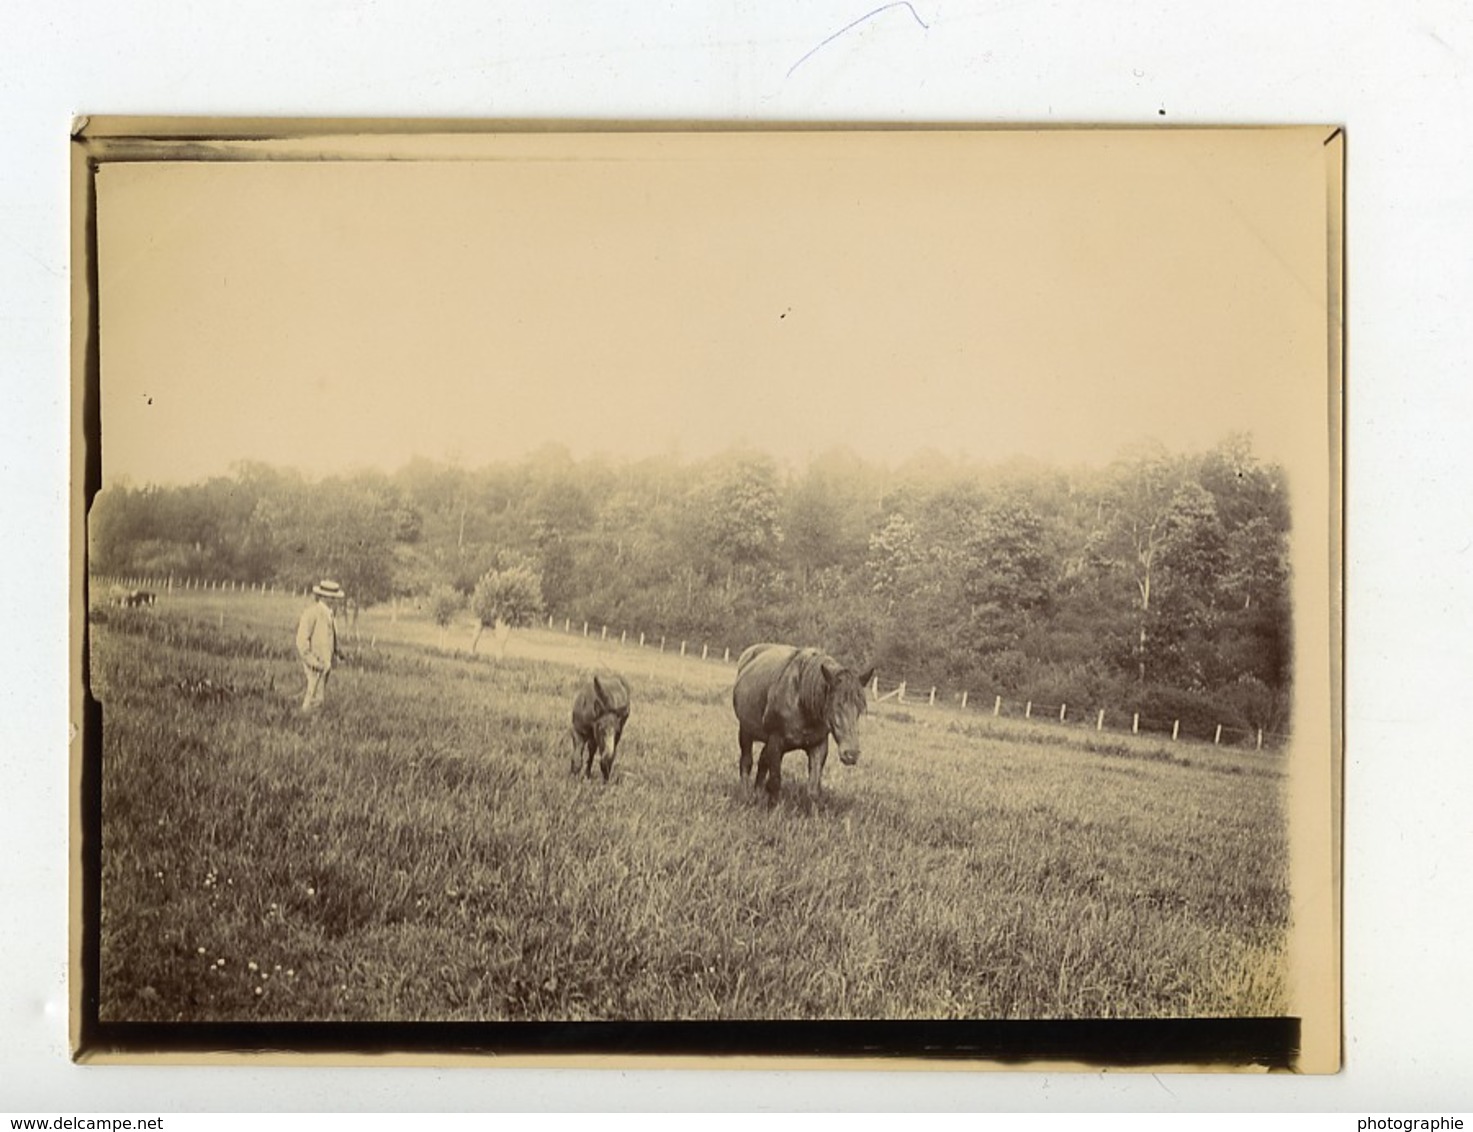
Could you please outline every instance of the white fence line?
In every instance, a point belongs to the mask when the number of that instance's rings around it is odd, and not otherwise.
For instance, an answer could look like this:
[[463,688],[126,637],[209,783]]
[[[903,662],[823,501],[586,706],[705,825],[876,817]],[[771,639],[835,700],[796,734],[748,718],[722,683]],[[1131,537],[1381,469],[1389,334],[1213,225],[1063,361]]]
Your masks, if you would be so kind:
[[107,575],[89,575],[88,583],[94,594],[111,595],[117,593],[151,593],[155,595],[184,592],[248,593],[310,596],[312,589],[310,583],[300,588],[276,583],[247,582],[216,579],[198,579],[189,577],[138,575],[115,576]]
[[877,703],[889,701],[907,706],[928,707],[941,706],[994,717],[1020,719],[1043,725],[1062,725],[1102,732],[1154,733],[1178,742],[1184,738],[1220,746],[1224,739],[1259,748],[1285,744],[1291,737],[1287,732],[1277,732],[1259,727],[1235,728],[1216,722],[1212,735],[1183,735],[1181,718],[1143,716],[1140,712],[1091,705],[1085,708],[1063,704],[1055,706],[1028,700],[1011,700],[997,693],[990,703],[979,707],[968,690],[938,701],[936,687],[931,687],[918,697],[909,693],[908,683],[902,680],[888,691],[881,693],[877,674],[870,685],[871,701]]
[[[676,649],[674,639],[664,635],[657,637],[645,631],[612,628],[606,624],[584,621],[576,626],[571,618],[563,618],[560,627],[555,616],[548,613],[538,626],[552,632],[598,640],[602,644],[614,644],[622,648],[650,650],[660,653],[670,652],[682,659],[703,661],[709,663],[732,664],[734,660],[730,646],[720,646],[704,640],[699,642],[699,657],[696,656],[697,642],[687,638],[680,640]],[[612,636],[613,632],[619,633],[616,641]]]

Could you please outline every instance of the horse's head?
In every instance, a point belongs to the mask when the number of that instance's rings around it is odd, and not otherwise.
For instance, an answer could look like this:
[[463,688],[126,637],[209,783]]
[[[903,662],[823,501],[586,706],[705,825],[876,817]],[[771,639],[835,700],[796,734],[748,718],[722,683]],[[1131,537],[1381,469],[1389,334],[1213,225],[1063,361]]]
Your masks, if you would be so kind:
[[609,779],[617,751],[618,742],[629,711],[627,692],[618,686],[606,686],[596,675],[593,680],[597,713],[593,725],[595,745],[598,754],[600,770],[605,781]]
[[616,755],[619,727],[621,721],[617,715],[610,713],[600,716],[594,723],[595,746],[597,750],[600,770],[605,781],[609,778]]
[[867,707],[866,687],[873,675],[873,667],[861,676],[826,659],[822,664],[822,674],[828,690],[826,700],[826,717],[828,728],[838,747],[841,762],[848,767],[857,764],[861,755],[860,736],[860,723]]

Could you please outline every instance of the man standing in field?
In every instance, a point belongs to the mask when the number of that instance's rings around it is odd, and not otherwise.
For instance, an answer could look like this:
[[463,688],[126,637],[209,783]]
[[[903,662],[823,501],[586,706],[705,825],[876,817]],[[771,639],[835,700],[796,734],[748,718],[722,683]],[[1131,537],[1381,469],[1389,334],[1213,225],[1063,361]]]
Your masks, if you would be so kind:
[[307,684],[302,709],[304,713],[312,712],[323,706],[329,675],[338,655],[335,619],[336,609],[345,596],[339,584],[331,580],[322,580],[312,591],[317,600],[303,612],[299,621],[296,638],[297,649],[305,670]]

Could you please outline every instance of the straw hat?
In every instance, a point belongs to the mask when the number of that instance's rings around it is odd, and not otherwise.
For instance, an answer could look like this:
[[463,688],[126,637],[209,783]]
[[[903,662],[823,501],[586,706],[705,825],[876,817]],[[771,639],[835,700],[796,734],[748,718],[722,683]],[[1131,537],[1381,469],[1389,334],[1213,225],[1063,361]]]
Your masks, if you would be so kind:
[[318,596],[326,598],[343,598],[345,594],[340,585],[336,581],[324,579],[313,589],[313,593]]

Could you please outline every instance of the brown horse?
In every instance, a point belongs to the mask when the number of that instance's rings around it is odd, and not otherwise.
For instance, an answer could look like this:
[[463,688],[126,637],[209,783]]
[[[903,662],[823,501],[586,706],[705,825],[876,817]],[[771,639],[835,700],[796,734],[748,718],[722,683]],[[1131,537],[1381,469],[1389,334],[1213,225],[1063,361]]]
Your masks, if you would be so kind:
[[785,752],[803,749],[808,757],[808,795],[815,800],[821,793],[822,774],[832,734],[844,765],[854,765],[859,761],[858,724],[867,706],[865,687],[873,674],[872,668],[860,676],[817,649],[770,644],[751,645],[740,655],[732,702],[739,723],[740,775],[745,784],[751,775],[753,744],[763,741],[754,787],[766,789],[769,801],[775,801],[781,789],[781,763]]
[[619,741],[630,712],[630,696],[628,684],[622,676],[613,673],[593,674],[575,695],[572,711],[572,748],[571,773],[576,776],[581,769],[585,778],[590,777],[594,756],[598,756],[601,773],[605,783],[609,780]]

